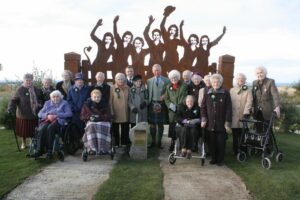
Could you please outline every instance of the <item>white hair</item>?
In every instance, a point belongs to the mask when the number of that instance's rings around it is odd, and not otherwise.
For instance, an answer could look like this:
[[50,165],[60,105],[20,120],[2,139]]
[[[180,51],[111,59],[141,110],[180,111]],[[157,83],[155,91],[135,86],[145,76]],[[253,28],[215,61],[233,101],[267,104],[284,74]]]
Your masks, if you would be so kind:
[[263,66],[259,66],[255,68],[255,73],[257,70],[261,70],[265,75],[266,77],[267,73],[267,69]]
[[223,78],[221,74],[216,73],[212,75],[211,74],[210,81],[212,83],[214,79],[218,80],[222,86],[223,82]]
[[187,75],[188,75],[190,79],[192,76],[192,72],[190,70],[186,70],[182,72],[182,76]]
[[73,73],[69,70],[64,70],[62,74],[63,77],[65,74],[68,74],[70,78],[71,79],[72,79]]
[[59,96],[62,100],[63,96],[59,90],[54,90],[54,91],[50,93],[50,97],[51,99],[55,96]]
[[154,64],[152,67],[152,72],[154,68],[156,68],[161,71],[162,69],[161,65],[157,64]]
[[45,83],[47,81],[49,81],[52,85],[52,79],[48,77],[45,77],[42,82]]
[[101,76],[105,78],[105,74],[102,72],[97,72],[95,76],[96,79],[97,76]]
[[189,98],[193,100],[193,103],[195,101],[195,97],[192,95],[188,95],[185,97],[185,101]]
[[177,70],[171,70],[168,74],[168,78],[171,79],[175,77],[176,78],[178,79],[176,80],[180,80],[180,72]]
[[237,73],[235,76],[236,79],[239,77],[243,78],[245,81],[247,79],[245,74],[241,73]]
[[125,80],[126,78],[125,74],[123,73],[117,73],[115,76],[115,81],[117,81],[119,79]]

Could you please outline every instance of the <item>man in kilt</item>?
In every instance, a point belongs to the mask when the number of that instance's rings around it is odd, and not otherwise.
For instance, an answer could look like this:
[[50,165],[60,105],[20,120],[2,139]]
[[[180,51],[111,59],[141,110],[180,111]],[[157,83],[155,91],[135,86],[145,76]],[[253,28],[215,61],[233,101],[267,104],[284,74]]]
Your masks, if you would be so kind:
[[170,82],[167,78],[162,76],[161,74],[162,70],[160,65],[158,64],[154,64],[152,68],[152,71],[154,76],[151,78],[147,80],[147,84],[149,95],[149,102],[148,121],[150,125],[150,133],[152,138],[152,142],[150,146],[150,147],[154,147],[156,144],[156,134],[157,136],[157,147],[161,149],[163,148],[161,145],[161,141],[164,129],[164,124],[168,123],[167,109],[164,100],[165,96],[164,95],[166,87],[166,85],[170,83]]

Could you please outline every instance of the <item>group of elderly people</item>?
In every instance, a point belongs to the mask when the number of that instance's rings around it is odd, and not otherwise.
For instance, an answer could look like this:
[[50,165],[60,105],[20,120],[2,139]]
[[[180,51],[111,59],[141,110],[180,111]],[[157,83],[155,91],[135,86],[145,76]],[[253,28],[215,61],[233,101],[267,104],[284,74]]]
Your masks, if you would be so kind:
[[[132,71],[131,67],[126,68],[126,75],[122,73],[116,73],[114,85],[105,84],[105,75],[101,71],[96,74],[96,84],[92,86],[85,84],[83,74],[78,73],[72,81],[70,71],[63,72],[63,81],[57,83],[55,91],[48,82],[44,89],[38,89],[32,85],[33,78],[31,74],[25,74],[22,86],[18,88],[9,105],[8,109],[10,113],[17,107],[16,118],[16,133],[23,138],[22,148],[25,148],[26,137],[31,137],[38,122],[37,117],[41,119],[39,127],[39,141],[38,152],[42,153],[42,149],[46,147],[48,151],[52,148],[54,135],[63,126],[65,118],[71,118],[76,123],[82,132],[84,144],[93,155],[109,148],[99,145],[103,143],[97,133],[99,127],[96,122],[107,122],[106,126],[109,127],[111,121],[115,147],[130,145],[129,134],[129,128],[142,121],[148,121],[152,140],[148,147],[163,148],[161,141],[165,124],[169,124],[169,130],[168,135],[171,139],[169,150],[173,151],[176,138],[180,138],[181,155],[190,159],[192,152],[196,150],[202,128],[205,132],[205,141],[208,145],[211,158],[210,164],[216,164],[220,166],[224,164],[225,145],[228,131],[232,130],[234,155],[238,153],[238,143],[242,130],[242,124],[238,121],[243,118],[249,118],[251,113],[255,119],[269,121],[273,110],[280,116],[280,105],[278,91],[274,80],[266,77],[268,71],[263,67],[257,67],[255,71],[257,78],[250,89],[246,84],[246,76],[241,73],[235,75],[235,86],[228,91],[222,87],[223,77],[219,74],[206,75],[203,79],[201,74],[196,72],[192,73],[188,71],[183,72],[183,80],[181,80],[180,72],[172,69],[168,74],[168,78],[161,76],[161,67],[158,63],[152,66],[153,77],[148,79],[146,86],[143,82],[143,77],[139,75],[134,76],[127,71]],[[45,99],[46,93],[50,96],[50,100]],[[109,135],[105,135],[108,141]],[[179,132],[177,126],[181,127]]]

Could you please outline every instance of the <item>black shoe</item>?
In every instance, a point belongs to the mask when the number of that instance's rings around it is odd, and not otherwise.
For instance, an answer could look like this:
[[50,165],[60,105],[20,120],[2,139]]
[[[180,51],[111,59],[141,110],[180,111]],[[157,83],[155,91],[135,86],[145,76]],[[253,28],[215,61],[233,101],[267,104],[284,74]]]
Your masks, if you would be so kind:
[[192,155],[192,152],[187,152],[187,159],[191,159]]
[[37,151],[36,153],[35,151],[34,158],[38,158],[38,157],[42,156],[42,153],[39,151]]
[[174,145],[171,144],[170,148],[169,146],[169,150],[170,152],[174,151]]
[[89,153],[89,155],[96,155],[96,151],[92,150],[90,150]]
[[223,166],[225,164],[223,162],[219,162],[218,164],[217,162],[217,166]]
[[213,160],[212,159],[209,163],[212,165],[216,164],[217,162]]

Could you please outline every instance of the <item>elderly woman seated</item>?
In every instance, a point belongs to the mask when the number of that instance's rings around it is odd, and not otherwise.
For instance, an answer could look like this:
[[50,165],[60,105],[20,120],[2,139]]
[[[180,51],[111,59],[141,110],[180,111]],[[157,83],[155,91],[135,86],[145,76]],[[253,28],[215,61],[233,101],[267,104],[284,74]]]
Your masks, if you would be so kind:
[[112,115],[111,117],[110,109],[107,104],[100,100],[102,95],[99,89],[94,89],[91,93],[91,97],[85,102],[82,109],[80,118],[86,123],[85,132],[82,139],[85,147],[91,155],[108,153],[109,151],[111,139],[110,133],[111,123]]
[[63,95],[57,89],[50,94],[50,100],[46,101],[43,107],[38,114],[38,116],[41,120],[38,130],[38,141],[36,157],[41,156],[45,147],[47,148],[47,157],[50,158],[52,157],[52,152],[54,139],[56,134],[60,134],[62,126],[65,124],[65,119],[71,117],[72,115],[71,109],[67,101],[63,99]]
[[200,110],[192,95],[188,95],[185,100],[185,102],[179,105],[179,108],[177,114],[177,119],[179,124],[183,126],[181,129],[180,137],[181,151],[181,156],[185,157],[186,155],[189,160],[191,157],[192,149],[194,146],[195,136],[199,135],[200,133]]

